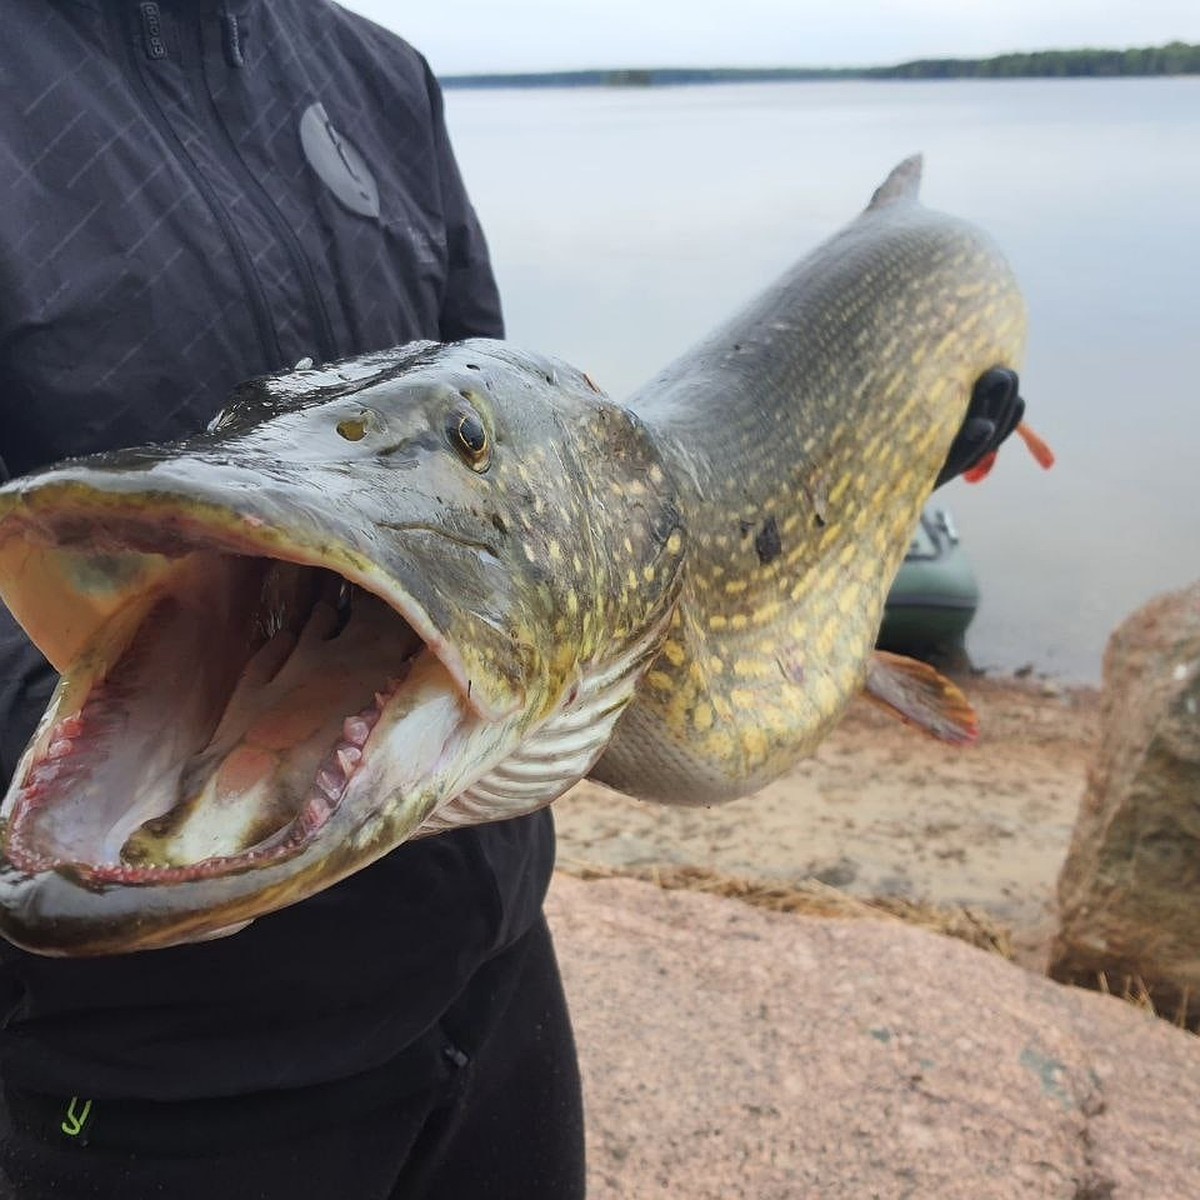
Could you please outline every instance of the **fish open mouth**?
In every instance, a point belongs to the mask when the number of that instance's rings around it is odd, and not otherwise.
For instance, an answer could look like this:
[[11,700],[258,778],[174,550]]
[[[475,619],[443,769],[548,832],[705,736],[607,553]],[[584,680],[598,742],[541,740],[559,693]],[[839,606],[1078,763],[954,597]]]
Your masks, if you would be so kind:
[[[6,857],[16,869],[31,874],[56,868],[94,886],[183,883],[260,868],[295,856],[306,848],[342,809],[371,756],[377,728],[400,720],[410,677],[440,672],[439,685],[449,692],[453,686],[411,625],[386,602],[327,568],[198,547],[174,558],[153,587],[132,594],[92,633],[68,667],[7,799]],[[114,574],[112,558],[96,562]]]

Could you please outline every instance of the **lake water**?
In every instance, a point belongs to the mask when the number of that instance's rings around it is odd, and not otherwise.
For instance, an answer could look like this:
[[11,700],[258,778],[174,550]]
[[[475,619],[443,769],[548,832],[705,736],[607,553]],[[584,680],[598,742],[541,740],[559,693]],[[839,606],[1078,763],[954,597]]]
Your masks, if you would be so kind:
[[860,209],[891,165],[916,149],[926,154],[924,201],[978,222],[998,238],[1020,277],[1030,308],[1030,344],[1022,380],[1031,424],[1058,452],[1059,466],[1043,474],[1014,438],[986,483],[973,487],[957,480],[938,494],[953,511],[982,588],[983,603],[968,639],[979,665],[1009,670],[1024,665],[1069,681],[1096,681],[1106,637],[1119,619],[1153,595],[1200,577],[1200,79],[823,83],[654,89],[449,92],[446,108],[460,162],[490,239],[513,341],[568,358],[619,399]]

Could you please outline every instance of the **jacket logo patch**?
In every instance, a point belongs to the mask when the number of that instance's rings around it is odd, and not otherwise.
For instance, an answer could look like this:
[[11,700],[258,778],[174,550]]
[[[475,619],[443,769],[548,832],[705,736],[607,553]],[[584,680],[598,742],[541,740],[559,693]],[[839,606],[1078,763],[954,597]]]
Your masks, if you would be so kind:
[[64,1118],[60,1126],[63,1133],[69,1137],[75,1138],[80,1136],[91,1114],[93,1100],[87,1099],[80,1103],[80,1098],[73,1096],[68,1104]]
[[363,217],[378,218],[380,214],[378,187],[375,178],[357,148],[333,126],[322,104],[314,103],[304,111],[299,126],[302,149],[309,164],[339,202],[350,211]]
[[154,2],[146,2],[139,5],[145,53],[151,59],[165,59],[168,55],[166,43],[164,39],[159,5]]

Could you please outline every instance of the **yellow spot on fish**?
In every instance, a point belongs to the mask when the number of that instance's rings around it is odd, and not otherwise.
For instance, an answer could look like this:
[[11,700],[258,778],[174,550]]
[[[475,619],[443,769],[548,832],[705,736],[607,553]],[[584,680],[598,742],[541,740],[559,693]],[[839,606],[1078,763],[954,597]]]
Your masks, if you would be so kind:
[[750,727],[742,731],[742,743],[745,751],[752,759],[760,759],[765,756],[768,748],[768,741],[762,730],[757,727]]
[[673,639],[668,639],[664,644],[662,650],[664,657],[674,666],[679,667],[684,663],[686,656],[683,646]]
[[771,673],[771,665],[763,659],[740,658],[734,660],[732,667],[734,675],[740,678],[761,679],[768,677]]
[[691,697],[683,692],[677,692],[672,697],[667,710],[667,720],[670,727],[677,736],[686,737],[691,706]]
[[712,706],[704,702],[700,702],[696,706],[693,713],[693,723],[699,732],[705,732],[712,727],[714,716]]
[[773,599],[759,607],[753,614],[753,622],[757,625],[767,624],[775,618],[783,608],[783,602],[777,599]]
[[676,530],[671,533],[667,540],[665,548],[667,552],[672,555],[678,555],[682,549],[682,538],[680,533]]
[[809,631],[809,624],[803,614],[796,619],[792,620],[787,627],[787,632],[790,639],[796,643],[801,643],[807,638]]
[[785,712],[775,705],[764,705],[759,712],[759,719],[771,732],[777,735],[785,735],[791,730],[792,723]]
[[652,583],[655,578],[655,568],[651,565],[646,565],[642,572],[644,580],[648,583]]
[[651,670],[646,677],[646,681],[649,686],[656,691],[665,692],[670,692],[674,690],[674,686],[671,677],[663,671]]
[[827,675],[821,675],[814,681],[814,692],[818,708],[824,715],[832,712],[836,707],[840,698],[839,690],[834,681]]
[[861,585],[857,582],[850,582],[837,597],[837,607],[842,614],[847,616],[854,612],[859,603],[861,594]]
[[551,562],[560,562],[562,555],[561,548],[557,541],[551,540],[548,545],[548,551]]

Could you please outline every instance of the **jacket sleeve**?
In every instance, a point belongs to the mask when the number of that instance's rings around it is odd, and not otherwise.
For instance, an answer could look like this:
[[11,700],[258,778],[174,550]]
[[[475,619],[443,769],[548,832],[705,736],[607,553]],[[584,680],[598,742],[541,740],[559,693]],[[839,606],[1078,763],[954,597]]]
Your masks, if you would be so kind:
[[484,234],[466,193],[445,125],[441,89],[426,63],[424,67],[432,117],[448,249],[447,275],[439,320],[441,341],[453,341],[475,336],[502,338],[505,332],[498,289],[491,266]]

